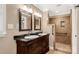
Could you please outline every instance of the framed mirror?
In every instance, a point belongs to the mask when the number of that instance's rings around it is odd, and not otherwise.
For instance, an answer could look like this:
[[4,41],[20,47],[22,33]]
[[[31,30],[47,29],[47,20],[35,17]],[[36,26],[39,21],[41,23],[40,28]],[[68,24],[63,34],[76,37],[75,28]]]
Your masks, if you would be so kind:
[[20,9],[19,10],[19,31],[27,31],[32,30],[32,14],[24,10]]
[[41,17],[35,16],[34,17],[34,30],[41,30]]

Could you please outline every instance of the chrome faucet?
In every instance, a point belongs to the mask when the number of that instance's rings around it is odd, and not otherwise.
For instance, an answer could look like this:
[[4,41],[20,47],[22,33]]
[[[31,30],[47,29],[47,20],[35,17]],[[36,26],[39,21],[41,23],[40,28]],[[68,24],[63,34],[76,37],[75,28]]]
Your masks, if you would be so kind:
[[28,31],[28,35],[32,34],[31,33],[31,31]]

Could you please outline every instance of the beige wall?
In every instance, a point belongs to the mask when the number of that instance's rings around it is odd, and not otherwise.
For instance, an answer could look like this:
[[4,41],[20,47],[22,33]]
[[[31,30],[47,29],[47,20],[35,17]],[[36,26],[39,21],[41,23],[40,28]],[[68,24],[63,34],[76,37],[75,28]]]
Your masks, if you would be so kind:
[[42,25],[42,29],[44,33],[49,33],[50,34],[49,37],[49,48],[52,49],[53,49],[53,44],[54,36],[52,36],[52,25],[49,25],[48,22],[49,20],[48,11],[44,11],[43,14]]
[[[0,53],[6,53],[7,54],[12,53],[16,53],[16,42],[13,37],[15,35],[25,34],[29,32],[25,31],[19,32],[18,23],[19,23],[18,10],[19,8],[23,8],[25,6],[20,4],[13,5],[15,4],[7,4],[6,7],[6,27],[7,35],[6,33],[5,37],[0,37]],[[33,14],[34,12],[35,11],[40,11],[38,12],[42,13],[39,9],[32,5],[27,5],[27,6],[32,8],[33,10]],[[13,24],[14,29],[13,27],[13,29],[8,29],[8,24]],[[34,17],[32,13],[33,18],[32,16],[33,22],[32,24],[35,24],[34,23]],[[33,30],[31,31],[34,31],[34,25],[33,25]]]
[[47,31],[48,21],[48,11],[44,11],[43,14],[43,15],[42,19],[43,17],[42,22],[42,28],[43,32],[47,32],[48,30]]

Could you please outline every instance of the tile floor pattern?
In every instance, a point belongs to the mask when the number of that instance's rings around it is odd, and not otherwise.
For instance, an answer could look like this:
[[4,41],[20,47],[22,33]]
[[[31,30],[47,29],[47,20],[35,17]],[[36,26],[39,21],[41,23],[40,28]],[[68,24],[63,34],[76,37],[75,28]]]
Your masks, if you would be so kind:
[[56,47],[55,48],[57,49],[53,50],[48,50],[50,51],[46,54],[71,54],[71,49],[70,45],[58,43],[56,43]]
[[67,53],[59,51],[53,50],[48,50],[50,51],[46,54],[65,54]]

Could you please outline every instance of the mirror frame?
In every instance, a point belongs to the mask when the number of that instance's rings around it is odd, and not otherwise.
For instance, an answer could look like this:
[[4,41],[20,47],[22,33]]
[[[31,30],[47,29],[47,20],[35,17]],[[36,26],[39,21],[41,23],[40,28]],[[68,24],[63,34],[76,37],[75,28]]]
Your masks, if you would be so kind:
[[[20,9],[19,10],[19,31],[31,31],[32,30],[32,13],[30,13],[24,10]],[[22,29],[21,22],[22,13],[27,13],[29,15],[31,15],[31,26],[30,24],[31,28],[31,29]],[[24,15],[25,15],[26,14],[24,14]]]
[[[35,14],[34,17],[34,30],[42,30],[41,29],[41,17],[36,16]],[[38,29],[36,27],[36,17],[38,17],[40,20],[40,28]]]

